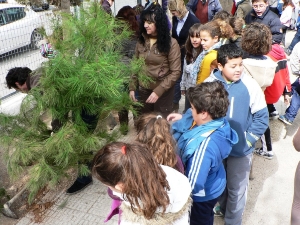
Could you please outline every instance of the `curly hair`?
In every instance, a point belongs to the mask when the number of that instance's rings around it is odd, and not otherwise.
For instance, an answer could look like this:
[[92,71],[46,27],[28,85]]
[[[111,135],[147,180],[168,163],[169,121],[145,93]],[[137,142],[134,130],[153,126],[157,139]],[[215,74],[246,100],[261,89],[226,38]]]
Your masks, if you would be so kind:
[[187,95],[190,102],[194,107],[195,108],[197,113],[206,112],[213,118],[211,119],[217,119],[223,117],[225,117],[229,106],[228,93],[225,88],[223,84],[219,81],[215,81],[213,82],[204,82],[194,87],[191,87],[188,91]]
[[241,45],[242,49],[250,54],[255,55],[265,55],[270,52],[270,51],[272,47],[272,35],[270,30],[268,26],[265,25],[260,23],[255,22],[246,26],[243,31]]
[[136,13],[134,9],[132,7],[128,6],[123,6],[118,12],[116,16],[116,18],[117,18],[126,22],[127,22],[132,31],[134,31],[135,34],[138,35],[139,27],[139,25],[136,18]]
[[145,39],[143,35],[147,34],[146,30],[144,26],[144,22],[147,21],[154,23],[156,28],[157,34],[157,40],[156,42],[158,51],[162,53],[168,54],[171,48],[171,38],[170,31],[168,27],[167,17],[163,10],[159,4],[155,2],[154,2],[141,13],[140,20],[140,26],[139,39],[140,43],[145,44]]
[[14,88],[19,88],[16,86],[16,82],[17,82],[21,85],[23,85],[26,81],[28,77],[32,71],[27,67],[16,67],[11,69],[10,69],[6,77],[6,82],[7,86],[9,89]]
[[189,34],[185,44],[186,54],[186,60],[187,64],[189,64],[193,62],[198,56],[203,49],[201,44],[197,50],[196,48],[197,53],[195,57],[193,54],[193,51],[194,47],[192,46],[191,39],[189,38],[194,37],[200,37],[200,29],[202,25],[199,23],[197,23],[192,26],[191,26],[189,30]]
[[151,114],[145,114],[141,116],[138,120],[136,124],[137,136],[136,141],[147,145],[149,149],[158,163],[164,165],[171,167],[179,171],[177,164],[177,157],[175,152],[176,148],[176,143],[171,134],[170,126],[167,120],[159,116],[159,114],[149,113]]
[[108,144],[98,151],[93,160],[92,165],[92,175],[106,185],[113,187],[120,183],[123,185],[122,190],[124,199],[130,203],[132,211],[135,213],[139,212],[143,214],[145,218],[150,219],[152,218],[156,210],[160,207],[165,211],[170,202],[167,191],[169,191],[170,187],[166,178],[166,174],[156,161],[146,146],[139,143],[130,144],[121,142],[115,142]]
[[209,33],[212,38],[216,37],[217,35],[219,41],[221,37],[222,38],[230,38],[233,34],[233,30],[231,26],[226,22],[219,19],[215,19],[217,20],[213,20],[201,26],[200,31],[205,31]]
[[245,23],[244,19],[239,17],[232,17],[229,19],[229,23],[230,25],[233,29],[233,31],[235,35],[242,35],[242,33]]

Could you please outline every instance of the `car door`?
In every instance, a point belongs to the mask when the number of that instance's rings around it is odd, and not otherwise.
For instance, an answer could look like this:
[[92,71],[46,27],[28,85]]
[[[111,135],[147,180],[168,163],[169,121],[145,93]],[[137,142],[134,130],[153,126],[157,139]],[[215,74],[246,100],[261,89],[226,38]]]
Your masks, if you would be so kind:
[[10,40],[7,36],[8,28],[7,23],[7,19],[4,10],[0,10],[0,54],[3,54],[8,51],[10,43],[9,45]]
[[29,20],[25,19],[26,14],[24,10],[24,7],[13,7],[9,8],[5,8],[5,12],[7,20],[7,33],[6,35],[9,40],[9,51],[19,48],[26,45],[30,44],[31,29],[32,25],[31,25]]

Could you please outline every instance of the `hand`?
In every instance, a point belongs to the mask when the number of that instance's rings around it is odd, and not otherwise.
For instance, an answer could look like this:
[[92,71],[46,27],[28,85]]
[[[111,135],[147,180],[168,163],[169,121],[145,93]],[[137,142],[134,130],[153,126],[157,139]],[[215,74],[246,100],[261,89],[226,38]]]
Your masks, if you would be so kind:
[[290,99],[289,95],[284,95],[284,102],[287,106],[288,105],[290,104]]
[[185,97],[186,91],[187,90],[181,90],[181,95],[184,95]]
[[130,91],[129,96],[132,101],[137,102],[138,101],[135,97],[135,91]]
[[172,113],[167,116],[167,121],[172,122],[174,122],[180,120],[182,117],[182,115],[178,113]]
[[151,94],[146,101],[146,103],[155,103],[158,99],[159,98],[155,92],[152,92]]

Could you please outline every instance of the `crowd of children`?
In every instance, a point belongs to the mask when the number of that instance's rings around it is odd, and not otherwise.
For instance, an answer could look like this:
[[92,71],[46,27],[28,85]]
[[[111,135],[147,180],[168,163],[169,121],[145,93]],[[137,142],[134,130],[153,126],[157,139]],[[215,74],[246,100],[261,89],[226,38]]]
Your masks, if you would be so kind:
[[[269,118],[278,116],[282,122],[291,125],[300,107],[300,84],[299,77],[291,86],[286,56],[280,44],[284,41],[284,33],[291,23],[291,19],[288,15],[294,6],[291,1],[285,0],[281,18],[270,9],[267,0],[252,0],[252,9],[249,1],[234,1],[233,16],[218,7],[217,12],[212,15],[209,1],[199,1],[191,0],[188,4],[190,12],[186,9],[183,0],[172,1],[167,4],[173,17],[172,39],[168,32],[165,12],[156,1],[148,1],[147,6],[141,14],[138,36],[135,53],[136,57],[145,58],[146,74],[153,79],[148,89],[134,74],[129,83],[130,97],[133,101],[141,101],[144,105],[135,124],[137,135],[134,143],[115,142],[106,145],[96,154],[91,166],[93,176],[109,188],[108,194],[113,198],[112,214],[107,219],[117,212],[120,216],[118,224],[144,224],[213,225],[214,216],[223,216],[226,225],[241,225],[247,197],[247,190],[253,153],[269,159],[273,158]],[[291,57],[292,74],[299,75],[299,43],[294,47]],[[185,104],[183,115],[178,113],[178,107],[171,107],[172,103],[178,104],[175,84],[180,84],[181,95],[185,95]],[[292,98],[284,116],[279,116],[274,104],[283,96],[287,104],[292,93]],[[254,149],[258,140],[262,140],[262,148]],[[141,99],[135,97],[138,90]],[[206,12],[203,16],[198,10]]]

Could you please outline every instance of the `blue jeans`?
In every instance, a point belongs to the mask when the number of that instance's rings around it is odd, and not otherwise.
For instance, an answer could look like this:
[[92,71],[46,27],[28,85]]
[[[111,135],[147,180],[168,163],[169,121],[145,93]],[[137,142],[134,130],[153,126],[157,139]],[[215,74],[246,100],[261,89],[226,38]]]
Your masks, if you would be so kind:
[[295,118],[300,107],[300,97],[298,92],[293,88],[292,89],[292,100],[291,98],[290,106],[286,109],[285,116],[289,121],[293,122]]
[[300,40],[300,27],[296,29],[298,30],[297,31],[289,47],[287,48],[291,51],[292,51],[294,47]]

